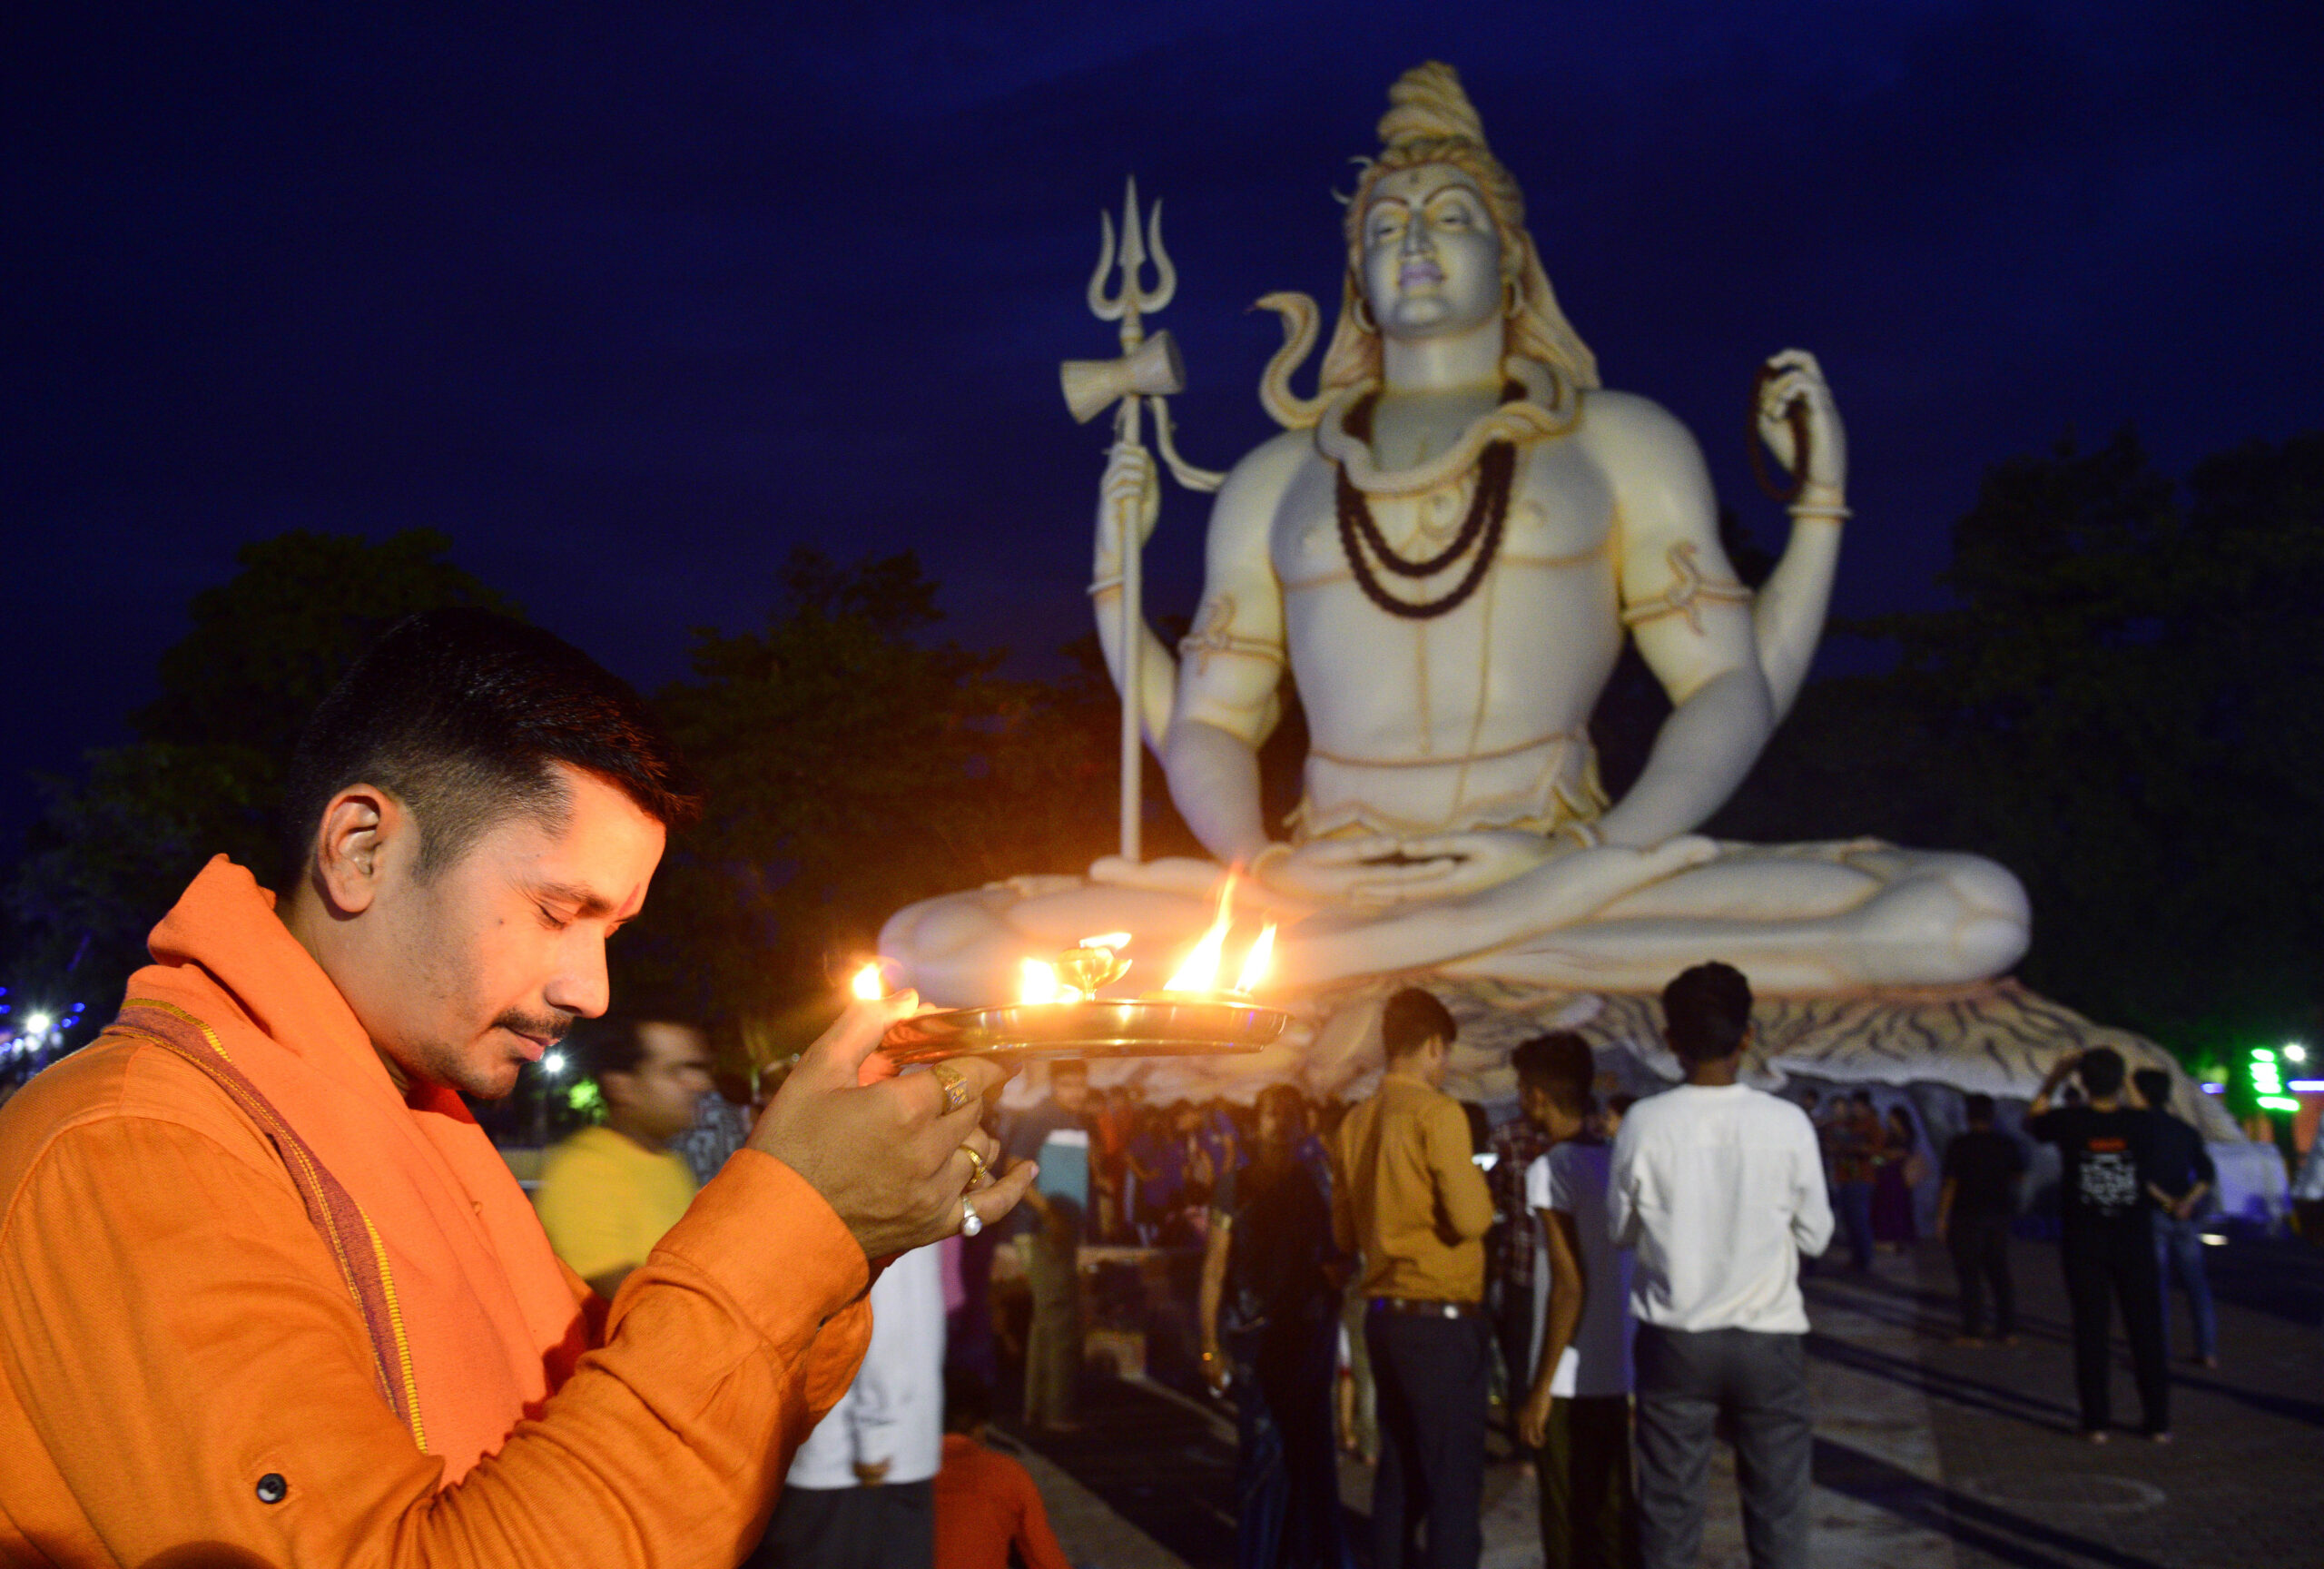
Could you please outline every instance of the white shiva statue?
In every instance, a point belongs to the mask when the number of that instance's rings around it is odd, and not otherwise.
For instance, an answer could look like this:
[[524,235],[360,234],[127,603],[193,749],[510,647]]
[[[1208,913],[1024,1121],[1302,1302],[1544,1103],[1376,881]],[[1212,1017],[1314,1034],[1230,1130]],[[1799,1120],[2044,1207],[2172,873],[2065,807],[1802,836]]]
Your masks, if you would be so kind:
[[[1019,960],[1117,929],[1154,957],[1201,931],[1227,866],[1243,869],[1238,902],[1284,920],[1276,974],[1294,990],[1421,972],[1595,992],[1654,991],[1684,966],[1714,956],[1740,965],[1762,994],[1800,996],[1976,982],[2005,972],[2026,948],[2029,912],[2021,883],[1992,861],[1860,840],[1774,847],[1717,843],[1694,833],[1741,783],[1799,688],[1823,627],[1845,519],[1845,432],[1817,360],[1796,350],[1771,359],[1759,393],[1759,434],[1797,486],[1786,554],[1755,597],[1721,551],[1712,491],[1697,443],[1672,416],[1645,397],[1600,388],[1593,357],[1562,317],[1523,219],[1522,199],[1450,67],[1430,63],[1403,75],[1346,212],[1344,297],[1314,400],[1295,396],[1288,378],[1316,339],[1317,311],[1304,295],[1269,295],[1287,331],[1260,395],[1286,430],[1240,459],[1218,491],[1207,529],[1205,596],[1177,658],[1145,631],[1138,703],[1177,808],[1216,860],[1099,861],[1086,877],[1029,877],[914,904],[889,923],[881,947],[932,1001],[959,1004],[1013,995]],[[1601,793],[1586,725],[1629,634],[1674,704],[1640,777],[1618,804]],[[1159,488],[1144,449],[1118,443],[1104,480],[1092,593],[1118,685],[1123,518],[1153,528]],[[1311,733],[1303,800],[1280,834],[1263,817],[1256,753],[1276,721],[1285,673],[1294,677]]]

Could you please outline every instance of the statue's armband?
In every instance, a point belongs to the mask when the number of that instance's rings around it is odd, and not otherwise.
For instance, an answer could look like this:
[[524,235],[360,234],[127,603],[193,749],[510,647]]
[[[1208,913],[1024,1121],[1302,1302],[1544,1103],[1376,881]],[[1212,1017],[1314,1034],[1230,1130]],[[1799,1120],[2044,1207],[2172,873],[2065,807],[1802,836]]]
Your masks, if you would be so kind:
[[1242,636],[1236,629],[1236,603],[1234,594],[1220,589],[1206,597],[1192,628],[1177,646],[1182,657],[1192,660],[1196,675],[1206,674],[1214,656],[1242,655],[1268,662],[1280,670],[1287,662],[1279,641]]
[[1675,615],[1684,617],[1690,630],[1699,636],[1705,631],[1700,607],[1707,603],[1750,604],[1754,597],[1752,591],[1739,581],[1707,579],[1694,561],[1699,548],[1693,541],[1680,541],[1671,545],[1665,555],[1673,573],[1673,583],[1660,595],[1637,602],[1621,611],[1622,623],[1630,627]]

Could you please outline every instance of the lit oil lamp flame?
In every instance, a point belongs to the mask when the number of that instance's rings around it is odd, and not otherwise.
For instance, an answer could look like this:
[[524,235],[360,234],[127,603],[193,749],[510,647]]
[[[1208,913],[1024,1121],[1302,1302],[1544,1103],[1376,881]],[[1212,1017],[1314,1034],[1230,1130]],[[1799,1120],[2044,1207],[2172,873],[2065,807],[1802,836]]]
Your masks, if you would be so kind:
[[1236,877],[1231,871],[1221,888],[1215,921],[1164,988],[1168,992],[1201,993],[1216,992],[1222,961],[1223,947],[1232,923],[1232,896]]
[[1042,1004],[1079,1000],[1078,993],[1060,982],[1056,966],[1049,962],[1029,958],[1021,961],[1019,1002],[1027,1004]]
[[1259,984],[1264,981],[1270,967],[1271,954],[1277,928],[1274,922],[1265,924],[1246,956],[1234,989],[1238,993],[1248,995],[1256,992]]
[[853,995],[860,1000],[875,1001],[888,995],[889,990],[878,962],[874,961],[866,963],[856,972],[851,983]]

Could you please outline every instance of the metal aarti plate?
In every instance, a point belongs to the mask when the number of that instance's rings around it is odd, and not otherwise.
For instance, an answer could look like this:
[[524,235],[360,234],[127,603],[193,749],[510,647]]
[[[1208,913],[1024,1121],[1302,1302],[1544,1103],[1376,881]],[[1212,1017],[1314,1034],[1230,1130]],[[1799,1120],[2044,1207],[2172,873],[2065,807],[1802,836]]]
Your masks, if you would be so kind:
[[1235,1001],[1148,999],[1118,1001],[1100,999],[1073,1002],[1028,1003],[933,1012],[896,1022],[884,1034],[880,1050],[900,1063],[911,1064],[970,1055],[1009,1055],[1021,1060],[1254,1053],[1278,1040],[1289,1024],[1290,1015],[1281,1010]]

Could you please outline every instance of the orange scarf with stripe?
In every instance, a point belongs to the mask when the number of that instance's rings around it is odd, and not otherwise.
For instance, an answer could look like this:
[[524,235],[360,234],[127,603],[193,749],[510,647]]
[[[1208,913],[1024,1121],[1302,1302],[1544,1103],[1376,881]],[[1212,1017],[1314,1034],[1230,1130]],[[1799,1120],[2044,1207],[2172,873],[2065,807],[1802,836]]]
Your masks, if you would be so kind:
[[149,939],[154,962],[133,976],[117,1031],[169,1047],[203,1070],[277,1149],[317,1234],[370,1331],[382,1395],[425,1451],[442,1459],[448,1485],[498,1448],[519,1417],[536,1414],[591,1342],[590,1296],[555,1258],[524,1193],[454,1091],[428,1086],[400,1095],[344,998],[275,915],[273,896],[222,855],[205,868]]

